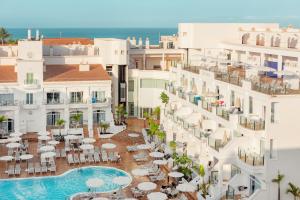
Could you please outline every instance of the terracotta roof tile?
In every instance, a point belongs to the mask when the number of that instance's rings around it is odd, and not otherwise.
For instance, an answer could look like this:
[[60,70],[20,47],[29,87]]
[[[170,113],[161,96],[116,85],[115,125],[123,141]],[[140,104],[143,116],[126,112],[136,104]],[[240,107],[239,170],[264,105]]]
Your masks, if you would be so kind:
[[79,65],[47,65],[46,68],[46,72],[44,72],[44,81],[47,82],[51,82],[72,81],[94,81],[107,80],[111,80],[111,79],[107,72],[103,69],[102,65],[90,65],[90,70],[88,71],[79,71]]
[[13,66],[1,65],[0,68],[0,83],[6,83],[17,82],[17,73],[15,71],[15,67]]
[[65,45],[74,44],[89,45],[93,45],[94,43],[95,42],[91,39],[87,38],[46,38],[44,39],[43,40],[43,44],[47,46],[54,45]]

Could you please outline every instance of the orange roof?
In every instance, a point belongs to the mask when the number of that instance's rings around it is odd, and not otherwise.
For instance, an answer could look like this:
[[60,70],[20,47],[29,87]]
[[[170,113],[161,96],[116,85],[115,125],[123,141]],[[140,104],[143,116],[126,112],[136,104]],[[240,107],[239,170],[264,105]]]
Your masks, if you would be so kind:
[[15,71],[15,67],[13,66],[0,66],[0,83],[6,83],[17,82],[17,73]]
[[44,39],[43,40],[43,44],[48,46],[53,45],[65,45],[74,44],[89,45],[93,45],[94,43],[95,42],[91,39],[87,38],[46,38]]
[[103,69],[102,65],[98,65],[94,64],[96,65],[90,65],[90,70],[88,71],[79,71],[79,65],[47,65],[46,68],[46,72],[44,72],[44,81],[47,82],[51,82],[72,81],[96,81],[107,80],[111,80],[111,79],[107,72]]

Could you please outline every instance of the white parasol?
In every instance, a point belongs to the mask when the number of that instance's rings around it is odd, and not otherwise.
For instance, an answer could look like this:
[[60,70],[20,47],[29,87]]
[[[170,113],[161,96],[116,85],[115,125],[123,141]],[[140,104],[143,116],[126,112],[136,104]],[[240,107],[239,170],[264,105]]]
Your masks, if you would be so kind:
[[142,145],[138,145],[137,148],[137,149],[142,150],[144,150],[151,149],[151,145],[149,144],[140,144]]
[[135,176],[145,176],[149,174],[148,170],[146,169],[142,169],[138,168],[131,171],[131,173]]
[[152,152],[148,155],[150,155],[150,157],[156,158],[160,158],[164,157],[164,154],[160,152]]
[[102,144],[102,148],[105,149],[113,149],[117,146],[115,144],[111,143],[104,143],[106,144]]
[[161,192],[153,192],[147,195],[148,200],[164,200],[168,199],[166,194]]
[[56,155],[56,153],[54,152],[46,152],[41,154],[41,158],[49,158],[57,156]]
[[165,165],[169,162],[166,160],[154,160],[153,163],[157,165]]
[[119,176],[114,178],[113,178],[112,182],[118,185],[124,186],[122,185],[128,185],[132,180],[128,177],[123,176]]
[[183,177],[185,175],[183,173],[177,172],[171,172],[167,175],[170,177],[177,178]]
[[9,143],[5,146],[8,148],[18,148],[22,145],[19,143]]
[[157,184],[150,182],[143,182],[139,184],[137,185],[139,186],[137,186],[139,190],[146,191],[150,191],[156,189],[157,185]]
[[192,192],[196,191],[196,186],[193,185],[189,183],[182,183],[184,184],[180,184],[175,188],[178,190],[182,192]]
[[39,151],[40,149],[40,152],[44,152],[53,151],[55,150],[55,147],[50,145],[48,145],[40,147]]
[[52,139],[51,138],[51,137],[44,135],[41,136],[40,137],[39,135],[38,140],[43,140],[44,141]]
[[87,144],[96,142],[97,141],[93,138],[83,138],[82,142]]
[[80,145],[79,148],[83,150],[90,150],[94,149],[94,146],[90,144],[82,144],[84,145]]
[[54,145],[54,146],[60,143],[58,142],[60,141],[52,140],[47,143],[50,145]]

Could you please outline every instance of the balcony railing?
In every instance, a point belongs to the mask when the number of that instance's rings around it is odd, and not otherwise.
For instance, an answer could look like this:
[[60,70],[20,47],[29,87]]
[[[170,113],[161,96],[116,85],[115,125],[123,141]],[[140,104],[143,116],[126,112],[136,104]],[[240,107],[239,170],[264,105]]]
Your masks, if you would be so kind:
[[218,151],[222,148],[223,148],[229,143],[231,139],[230,137],[228,138],[225,139],[227,140],[216,139],[210,136],[209,138],[208,136],[208,142],[209,146],[217,151]]
[[0,106],[17,106],[18,104],[18,102],[16,101],[0,101]]
[[229,120],[229,116],[230,114],[229,110],[224,109],[226,108],[220,107],[218,106],[216,110],[216,115],[226,120]]
[[39,83],[37,79],[25,79],[24,81],[24,85],[38,85]]
[[97,103],[105,103],[109,100],[107,98],[95,99],[97,98],[92,98],[91,101],[91,103],[94,103],[92,104]]
[[262,119],[252,119],[248,117],[243,116],[239,116],[239,124],[243,127],[248,129],[257,131],[264,130],[265,128],[265,121]]
[[79,99],[74,100],[76,99],[70,99],[69,102],[71,104],[85,104],[88,102],[85,100],[81,99],[77,100]]
[[212,105],[213,107],[212,103],[206,102],[207,101],[202,101],[202,107],[203,109],[208,111],[211,112],[212,112]]
[[238,148],[238,156],[240,160],[249,165],[254,166],[264,166],[265,158],[263,155],[260,155],[254,152],[248,151],[241,148]]
[[64,104],[64,100],[60,99],[46,99],[48,100],[44,100],[44,104],[49,105],[51,105]]

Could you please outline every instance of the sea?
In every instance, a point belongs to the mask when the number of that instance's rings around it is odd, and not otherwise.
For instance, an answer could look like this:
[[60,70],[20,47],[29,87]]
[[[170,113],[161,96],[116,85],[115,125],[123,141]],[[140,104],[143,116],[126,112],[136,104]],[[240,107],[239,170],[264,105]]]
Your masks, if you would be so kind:
[[[178,33],[177,28],[38,28],[41,34],[45,38],[60,38],[73,37],[96,38],[113,38],[126,39],[129,37],[134,37],[138,40],[141,36],[143,43],[148,36],[151,44],[158,44],[160,35],[173,35]],[[12,38],[16,39],[20,39],[27,38],[27,28],[8,28],[8,33],[12,34]],[[31,29],[32,31],[32,35],[35,35],[35,29]]]

